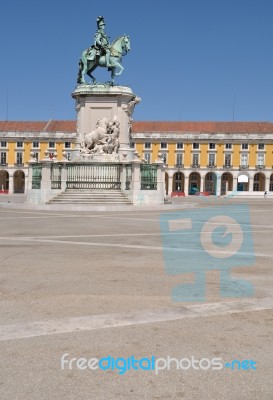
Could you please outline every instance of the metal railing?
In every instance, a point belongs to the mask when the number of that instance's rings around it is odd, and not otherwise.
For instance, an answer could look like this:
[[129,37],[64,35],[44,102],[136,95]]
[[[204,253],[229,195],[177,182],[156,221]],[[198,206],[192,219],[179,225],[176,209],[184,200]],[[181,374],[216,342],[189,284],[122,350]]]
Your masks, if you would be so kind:
[[200,168],[200,164],[194,163],[195,164],[191,164],[191,168]]
[[130,190],[131,186],[132,176],[132,165],[126,165],[126,175],[125,186],[125,190]]
[[100,163],[96,164],[92,164],[78,163],[80,164],[67,165],[67,177],[66,188],[69,189],[121,189],[121,181],[120,177],[121,173],[121,164],[104,164]]
[[61,165],[59,164],[52,164],[51,167],[51,189],[61,189]]
[[42,170],[42,165],[40,164],[33,164],[32,167],[32,189],[39,189],[41,188]]
[[223,169],[232,169],[233,167],[233,166],[229,164],[225,164],[224,166],[223,164]]
[[249,168],[249,166],[247,165],[240,165],[239,168],[239,170],[245,170]]
[[141,190],[157,190],[157,167],[156,165],[146,164],[142,164],[140,165],[141,183]]

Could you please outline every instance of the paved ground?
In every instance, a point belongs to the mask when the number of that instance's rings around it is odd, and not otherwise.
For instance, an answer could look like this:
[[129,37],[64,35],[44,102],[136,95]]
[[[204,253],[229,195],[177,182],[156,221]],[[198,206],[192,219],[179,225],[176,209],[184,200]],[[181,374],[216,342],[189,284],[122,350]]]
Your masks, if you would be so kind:
[[[252,230],[256,260],[250,268],[232,268],[233,277],[251,282],[255,289],[254,296],[245,298],[221,298],[219,291],[219,270],[206,273],[206,299],[202,302],[173,302],[171,292],[176,285],[193,282],[194,273],[169,275],[168,261],[164,256],[159,219],[163,212],[140,210],[132,212],[105,212],[47,211],[0,207],[1,232],[0,243],[1,266],[0,271],[0,351],[1,357],[0,398],[4,400],[93,399],[98,400],[149,399],[242,399],[273,400],[273,374],[272,365],[273,343],[273,269],[272,265],[273,199],[248,199],[252,225],[241,222],[243,234],[248,234]],[[206,238],[211,228],[206,224],[208,210],[216,206],[222,207],[237,206],[232,212],[235,219],[248,211],[240,208],[244,200],[207,200],[194,198],[188,212],[189,219],[195,211]],[[200,244],[200,235],[194,226],[192,230],[170,232],[169,238],[181,238],[181,261],[184,265],[191,259],[203,263],[204,250]],[[69,370],[67,362],[61,370],[61,358],[66,352],[68,361],[72,358],[86,358],[119,357],[130,358],[131,369],[122,374],[124,363],[123,359],[117,361],[117,368],[105,370],[78,369],[74,360]],[[190,200],[182,199],[168,212],[184,214]],[[170,365],[170,370],[148,370],[153,355],[159,368]],[[132,366],[132,356],[139,360],[144,357],[150,359],[141,361],[142,369],[136,370],[136,360]],[[247,261],[253,252],[250,244],[243,252]],[[223,368],[216,370],[209,366],[221,362]],[[231,230],[236,225],[229,220],[224,222]],[[249,360],[239,367],[239,362],[230,363],[235,359],[239,361]],[[168,356],[180,360],[180,367],[175,360],[169,361]],[[78,365],[86,366],[83,359]],[[108,358],[102,365],[107,366]]]

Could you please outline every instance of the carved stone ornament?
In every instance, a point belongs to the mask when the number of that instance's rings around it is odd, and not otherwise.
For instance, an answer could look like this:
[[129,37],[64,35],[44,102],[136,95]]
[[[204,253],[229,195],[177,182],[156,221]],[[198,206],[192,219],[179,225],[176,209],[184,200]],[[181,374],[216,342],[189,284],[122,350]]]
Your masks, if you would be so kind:
[[137,96],[134,99],[128,103],[127,108],[124,109],[125,113],[128,115],[129,121],[129,126],[133,125],[132,124],[132,115],[136,104],[140,103],[141,102],[141,98]]
[[119,142],[120,124],[115,117],[112,122],[106,117],[97,121],[95,130],[89,133],[85,134],[84,138],[81,144],[81,154],[102,154],[100,155],[109,154],[117,154],[119,147]]

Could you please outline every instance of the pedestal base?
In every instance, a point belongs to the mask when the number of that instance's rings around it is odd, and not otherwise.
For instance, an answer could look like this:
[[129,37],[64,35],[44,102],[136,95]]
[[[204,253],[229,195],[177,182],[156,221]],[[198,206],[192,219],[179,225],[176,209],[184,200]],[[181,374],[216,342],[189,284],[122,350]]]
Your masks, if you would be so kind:
[[72,95],[76,100],[77,122],[77,142],[81,144],[84,143],[85,138],[89,133],[93,132],[98,128],[99,122],[104,119],[108,119],[112,123],[116,120],[118,123],[119,135],[118,139],[119,143],[119,153],[123,158],[125,153],[127,161],[132,161],[132,152],[130,146],[130,138],[129,136],[132,118],[131,118],[135,105],[141,101],[133,92],[131,88],[122,86],[110,86],[106,84],[99,84],[97,85],[78,85]]

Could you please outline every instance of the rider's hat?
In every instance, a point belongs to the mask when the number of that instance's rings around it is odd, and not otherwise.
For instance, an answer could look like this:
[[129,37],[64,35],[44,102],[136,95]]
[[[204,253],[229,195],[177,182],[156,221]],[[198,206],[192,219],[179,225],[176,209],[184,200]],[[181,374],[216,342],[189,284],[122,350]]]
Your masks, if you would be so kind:
[[99,16],[98,18],[97,16],[97,27],[100,28],[101,26],[105,26],[104,16],[103,18],[103,16]]

